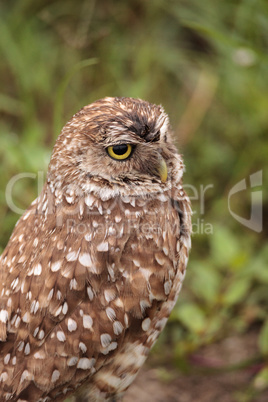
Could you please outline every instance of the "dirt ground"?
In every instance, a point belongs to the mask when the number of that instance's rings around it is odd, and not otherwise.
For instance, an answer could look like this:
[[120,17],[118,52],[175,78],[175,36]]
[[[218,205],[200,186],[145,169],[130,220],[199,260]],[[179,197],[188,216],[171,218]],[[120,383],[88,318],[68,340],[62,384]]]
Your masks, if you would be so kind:
[[[172,379],[168,381],[163,379],[160,368],[150,368],[151,362],[150,356],[146,365],[139,374],[136,380],[127,392],[123,402],[268,402],[268,389],[260,391],[250,385],[255,374],[258,369],[258,365],[251,364],[250,366],[239,370],[218,372],[212,367],[224,367],[240,363],[258,355],[257,344],[257,337],[253,332],[242,337],[236,336],[230,337],[219,343],[210,345],[204,348],[194,356],[192,365],[193,369],[190,374],[186,375],[174,370],[169,370],[169,375]],[[209,374],[205,374],[204,366],[210,369]]]

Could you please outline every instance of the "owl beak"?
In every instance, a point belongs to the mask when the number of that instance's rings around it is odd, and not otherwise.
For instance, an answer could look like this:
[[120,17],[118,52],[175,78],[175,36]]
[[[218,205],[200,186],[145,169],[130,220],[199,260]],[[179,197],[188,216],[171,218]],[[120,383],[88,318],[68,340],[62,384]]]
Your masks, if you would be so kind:
[[160,156],[159,160],[158,171],[160,178],[163,184],[164,183],[165,183],[167,179],[168,175],[168,172],[166,163],[162,156]]

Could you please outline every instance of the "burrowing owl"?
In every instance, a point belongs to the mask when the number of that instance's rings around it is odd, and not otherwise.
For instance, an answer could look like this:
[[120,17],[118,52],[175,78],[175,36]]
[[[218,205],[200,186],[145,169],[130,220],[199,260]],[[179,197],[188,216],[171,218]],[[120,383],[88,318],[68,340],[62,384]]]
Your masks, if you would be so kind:
[[163,328],[175,303],[184,277],[190,245],[190,203],[182,187],[183,162],[173,143],[168,118],[162,107],[138,99],[126,98],[105,98],[83,108],[64,127],[56,143],[43,190],[19,221],[0,260],[1,283],[0,288],[0,401],[38,401],[63,400],[74,393],[77,401],[106,401],[121,398],[133,380]]

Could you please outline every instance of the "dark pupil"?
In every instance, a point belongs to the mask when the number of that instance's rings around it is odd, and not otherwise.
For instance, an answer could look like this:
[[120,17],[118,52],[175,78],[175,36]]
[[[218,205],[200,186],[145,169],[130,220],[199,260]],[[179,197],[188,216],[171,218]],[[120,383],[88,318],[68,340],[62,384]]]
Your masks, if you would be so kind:
[[126,153],[128,149],[128,146],[124,144],[120,144],[113,147],[113,152],[117,155],[122,155]]

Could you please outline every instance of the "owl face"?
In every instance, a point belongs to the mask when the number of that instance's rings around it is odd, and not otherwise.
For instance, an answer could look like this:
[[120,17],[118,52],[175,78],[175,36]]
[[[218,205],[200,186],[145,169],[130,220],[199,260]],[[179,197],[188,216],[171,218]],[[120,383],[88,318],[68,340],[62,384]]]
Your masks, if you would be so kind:
[[93,185],[99,186],[102,190],[109,187],[122,189],[132,187],[132,189],[144,188],[149,184],[154,186],[155,190],[163,190],[172,178],[174,165],[178,166],[177,153],[172,141],[168,118],[161,106],[156,106],[144,101],[130,98],[105,98],[85,107],[72,118],[64,128],[57,142],[54,152],[58,158],[52,158],[50,170],[56,172],[58,177],[64,178],[64,183],[79,183],[79,177],[76,181],[73,175],[74,171],[78,172],[82,178],[83,186],[88,182]]

